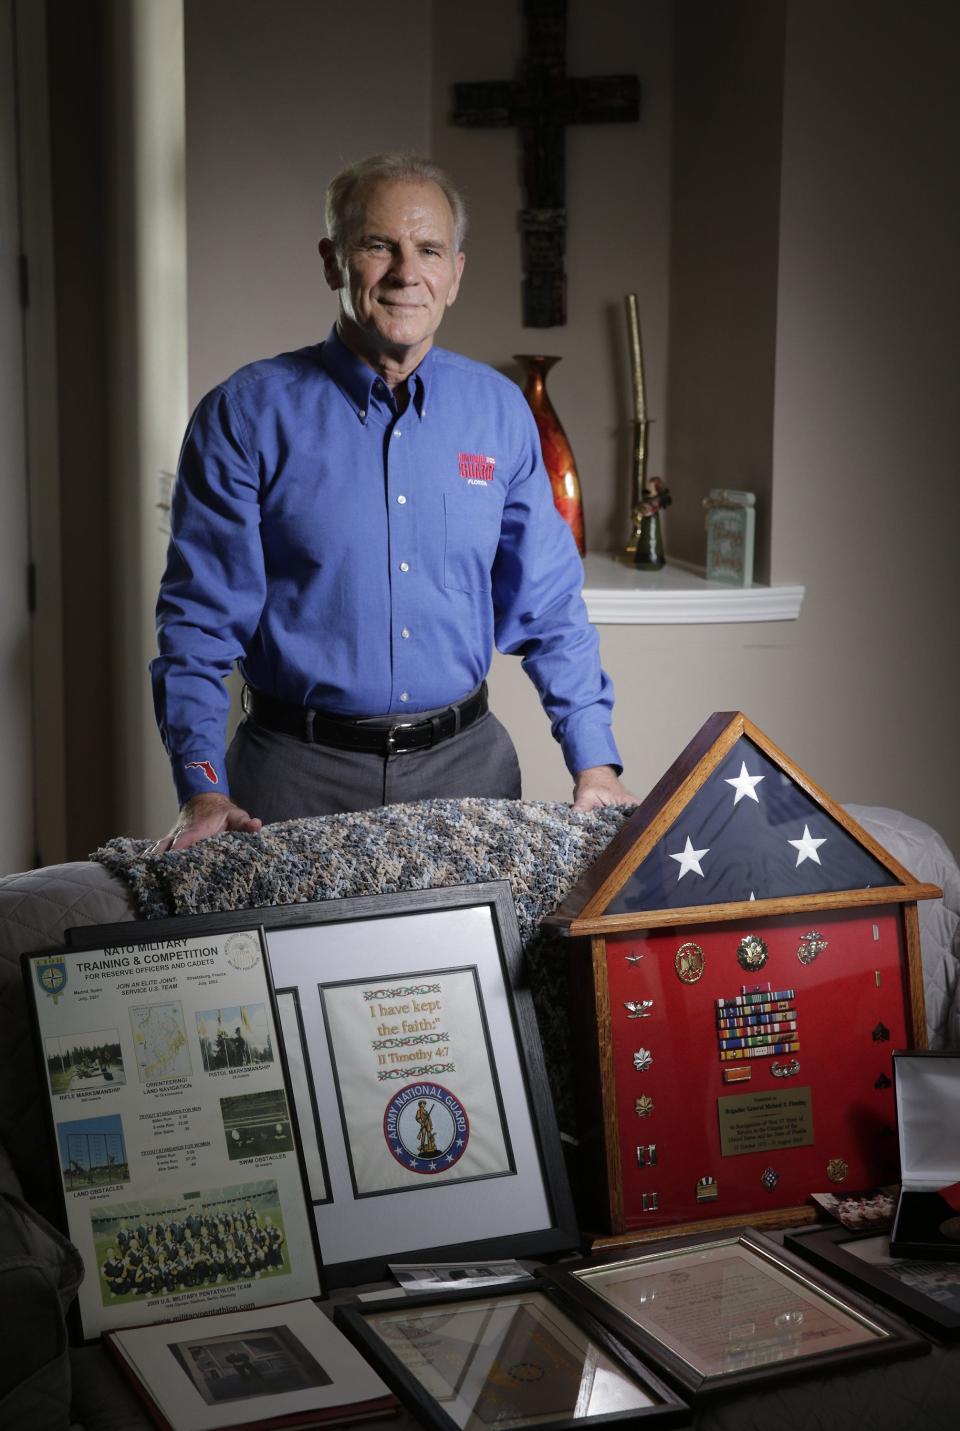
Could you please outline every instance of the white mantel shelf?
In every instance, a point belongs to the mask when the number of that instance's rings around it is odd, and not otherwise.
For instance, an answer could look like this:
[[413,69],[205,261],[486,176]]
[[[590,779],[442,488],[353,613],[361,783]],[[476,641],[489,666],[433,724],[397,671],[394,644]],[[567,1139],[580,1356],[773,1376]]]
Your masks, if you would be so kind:
[[735,587],[707,580],[702,570],[673,560],[657,572],[640,572],[609,554],[588,553],[584,560],[584,598],[593,624],[696,624],[762,622],[796,620],[806,591],[803,585]]

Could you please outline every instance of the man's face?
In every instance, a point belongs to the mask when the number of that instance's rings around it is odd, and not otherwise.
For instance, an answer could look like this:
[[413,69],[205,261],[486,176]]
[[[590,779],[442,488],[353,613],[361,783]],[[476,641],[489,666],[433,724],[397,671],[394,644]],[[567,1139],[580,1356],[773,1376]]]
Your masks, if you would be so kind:
[[339,292],[341,311],[340,334],[352,350],[375,366],[385,355],[408,366],[417,364],[428,350],[446,310],[456,299],[465,255],[455,252],[452,212],[445,196],[436,183],[420,181],[381,181],[371,184],[362,195],[362,215],[353,233],[348,236],[345,255],[337,255],[328,239],[320,243],[328,286]]

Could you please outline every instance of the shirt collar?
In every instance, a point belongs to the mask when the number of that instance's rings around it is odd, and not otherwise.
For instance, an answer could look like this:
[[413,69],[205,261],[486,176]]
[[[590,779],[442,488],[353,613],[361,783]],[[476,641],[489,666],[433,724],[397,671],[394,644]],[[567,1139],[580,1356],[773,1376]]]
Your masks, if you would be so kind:
[[[374,386],[382,381],[373,370],[346,347],[340,339],[334,324],[321,348],[321,360],[326,370],[350,403],[359,418],[364,422],[372,404]],[[421,420],[425,414],[427,393],[433,363],[434,349],[431,347],[408,381],[412,386],[412,406]]]

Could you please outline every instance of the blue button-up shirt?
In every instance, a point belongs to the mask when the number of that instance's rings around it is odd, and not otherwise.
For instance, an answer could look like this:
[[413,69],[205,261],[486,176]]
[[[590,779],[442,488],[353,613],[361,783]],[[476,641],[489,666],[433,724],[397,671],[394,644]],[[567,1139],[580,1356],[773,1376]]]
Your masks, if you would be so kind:
[[172,503],[170,547],[157,612],[160,655],[151,665],[157,715],[181,801],[212,789],[227,794],[223,747],[229,699],[223,681],[236,661],[250,686],[286,701],[349,715],[397,714],[403,719],[458,700],[478,686],[487,675],[494,648],[520,656],[541,697],[571,773],[595,764],[621,764],[610,728],[613,689],[599,665],[598,642],[581,597],[582,567],[570,532],[555,510],[532,415],[517,386],[493,369],[433,347],[408,382],[411,401],[401,416],[384,381],[342,345],[334,330],[326,342],[244,367],[200,401],[186,434]]

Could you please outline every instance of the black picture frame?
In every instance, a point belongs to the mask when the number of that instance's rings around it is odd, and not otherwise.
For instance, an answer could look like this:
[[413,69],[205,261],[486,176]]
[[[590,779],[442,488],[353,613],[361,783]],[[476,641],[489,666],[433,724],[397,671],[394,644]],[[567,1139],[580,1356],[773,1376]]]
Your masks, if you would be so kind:
[[[507,1419],[506,1424],[516,1428],[536,1425],[540,1431],[573,1431],[582,1427],[629,1423],[656,1428],[689,1424],[693,1413],[686,1402],[588,1312],[569,1301],[547,1282],[454,1292],[446,1295],[430,1293],[403,1296],[367,1304],[338,1304],[334,1309],[334,1321],[419,1422],[433,1431],[464,1431],[464,1426],[480,1424],[475,1418],[456,1420],[403,1362],[375,1327],[376,1321],[396,1315],[405,1320],[475,1306],[504,1305],[506,1309],[535,1307],[548,1325],[552,1319],[562,1326],[564,1320],[589,1344],[591,1356],[607,1356],[654,1403],[625,1410],[572,1417],[543,1415]],[[465,1380],[468,1365],[465,1357],[463,1375]]]
[[[489,931],[478,954],[486,979],[504,991],[507,1027],[501,1018],[492,1035],[501,1049],[508,1047],[523,1097],[507,1101],[509,1117],[523,1120],[527,1152],[521,1156],[514,1137],[511,1155],[517,1163],[517,1188],[534,1185],[545,1210],[541,1221],[516,1231],[493,1226],[478,1236],[475,1215],[459,1215],[454,1183],[442,1217],[431,1219],[429,1234],[407,1237],[404,1229],[411,1216],[402,1205],[418,1203],[416,1195],[398,1193],[387,1236],[378,1234],[367,1210],[363,1232],[364,1252],[344,1250],[349,1240],[339,1234],[336,1208],[345,1204],[340,1188],[324,1203],[313,1201],[328,1286],[349,1286],[386,1277],[390,1261],[480,1261],[510,1257],[544,1257],[577,1247],[579,1235],[531,993],[525,978],[519,929],[509,881],[501,880],[471,885],[180,917],[146,922],[152,937],[160,940],[257,924],[263,928],[275,988],[288,991],[291,981],[279,968],[290,949],[316,945],[317,969],[323,969],[337,931],[355,930],[354,941],[371,945],[370,978],[379,978],[377,953],[413,919],[426,937],[431,919],[465,913]],[[325,1168],[336,1179],[337,1153],[344,1141],[341,1118],[319,1109],[318,1139]],[[131,939],[131,923],[68,930],[71,948],[101,947]],[[307,1052],[314,1079],[322,1094],[330,1062],[315,1033]],[[413,970],[424,966],[419,947],[409,963]],[[457,948],[454,965],[469,966],[471,961]],[[356,964],[350,966],[352,978],[365,974]],[[297,1106],[302,1123],[310,1110]],[[433,1235],[450,1229],[448,1241]]]
[[[750,1227],[659,1241],[636,1251],[618,1252],[542,1269],[540,1275],[592,1315],[694,1403],[716,1396],[754,1389],[774,1381],[830,1371],[898,1356],[923,1355],[931,1344],[897,1318],[810,1266],[809,1262]],[[700,1267],[726,1250],[749,1269],[790,1284],[780,1313],[773,1313],[766,1293],[757,1296],[754,1318],[748,1296],[736,1290],[736,1319],[728,1323],[721,1305],[705,1306],[695,1307],[695,1281]],[[671,1299],[680,1317],[690,1318],[685,1330],[691,1341],[699,1334],[706,1349],[712,1337],[728,1364],[727,1370],[704,1368],[711,1352],[705,1350],[699,1366],[683,1354],[652,1329],[654,1314],[663,1323],[671,1313]],[[672,1288],[652,1282],[646,1293],[650,1310],[642,1316],[629,1315],[596,1289],[601,1277],[635,1276],[637,1283],[661,1274],[670,1279],[686,1279]],[[801,1330],[808,1307],[849,1324],[849,1341],[825,1350],[789,1355],[790,1344],[799,1344],[805,1333],[822,1335],[814,1325]],[[868,1339],[856,1341],[854,1326],[869,1333]],[[635,1296],[642,1306],[644,1293]],[[796,1308],[798,1297],[806,1307]]]
[[[943,1261],[895,1258],[910,1280],[890,1270],[886,1263],[889,1252],[889,1232],[875,1229],[852,1230],[841,1225],[831,1225],[804,1229],[785,1234],[785,1242],[793,1251],[819,1268],[876,1300],[925,1332],[945,1342],[960,1340],[960,1265]],[[942,1302],[917,1284],[926,1281],[932,1286],[937,1277],[955,1284],[955,1294],[949,1303]],[[852,1250],[858,1244],[863,1248],[871,1244],[880,1254],[880,1261],[867,1260]]]

